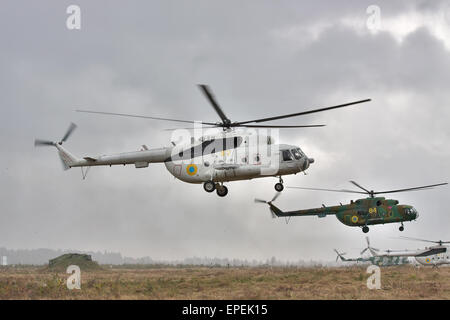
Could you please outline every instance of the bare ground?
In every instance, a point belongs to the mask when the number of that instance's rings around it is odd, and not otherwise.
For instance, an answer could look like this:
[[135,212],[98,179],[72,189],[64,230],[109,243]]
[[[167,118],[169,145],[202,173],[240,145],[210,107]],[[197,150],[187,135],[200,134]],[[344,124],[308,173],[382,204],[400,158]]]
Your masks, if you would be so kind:
[[147,268],[131,269],[106,267],[103,271],[81,272],[81,290],[68,290],[66,286],[68,274],[51,272],[41,267],[9,267],[0,269],[0,299],[450,299],[450,267],[435,268],[406,266],[381,267],[381,290],[369,290],[366,285],[367,279],[366,267],[312,268],[212,268],[205,267],[179,268]]

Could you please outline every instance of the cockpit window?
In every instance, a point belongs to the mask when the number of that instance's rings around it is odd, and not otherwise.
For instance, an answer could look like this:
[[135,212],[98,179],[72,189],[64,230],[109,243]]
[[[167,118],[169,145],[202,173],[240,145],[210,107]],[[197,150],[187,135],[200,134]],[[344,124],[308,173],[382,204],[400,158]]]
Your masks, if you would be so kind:
[[292,149],[291,151],[294,156],[296,160],[300,160],[301,158],[301,154],[299,150],[300,149]]
[[284,150],[282,151],[283,161],[290,161],[294,160],[292,155],[290,151],[288,150]]

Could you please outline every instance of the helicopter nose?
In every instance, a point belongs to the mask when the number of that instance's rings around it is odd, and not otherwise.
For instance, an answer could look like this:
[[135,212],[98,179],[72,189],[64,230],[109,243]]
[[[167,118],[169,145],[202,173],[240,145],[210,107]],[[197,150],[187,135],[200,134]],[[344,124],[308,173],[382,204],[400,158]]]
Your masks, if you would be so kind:
[[308,158],[308,160],[310,164],[314,163],[315,159],[314,161],[314,158]]
[[[309,168],[310,164],[313,163],[315,159],[311,159],[305,156],[302,160],[299,165],[300,165],[302,170],[304,171]],[[311,161],[312,160],[312,162]]]

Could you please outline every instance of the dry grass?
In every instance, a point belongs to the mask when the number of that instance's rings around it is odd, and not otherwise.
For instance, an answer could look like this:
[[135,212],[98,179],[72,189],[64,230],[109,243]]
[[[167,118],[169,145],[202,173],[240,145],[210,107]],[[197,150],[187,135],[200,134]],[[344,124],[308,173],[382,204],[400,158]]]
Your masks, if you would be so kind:
[[370,290],[365,286],[368,276],[365,267],[331,268],[220,268],[195,267],[189,268],[110,269],[81,273],[81,290],[67,290],[66,281],[69,275],[64,273],[53,273],[39,267],[5,268],[0,269],[0,299],[450,299],[450,268],[417,268],[410,266],[398,266],[381,268],[381,290]]

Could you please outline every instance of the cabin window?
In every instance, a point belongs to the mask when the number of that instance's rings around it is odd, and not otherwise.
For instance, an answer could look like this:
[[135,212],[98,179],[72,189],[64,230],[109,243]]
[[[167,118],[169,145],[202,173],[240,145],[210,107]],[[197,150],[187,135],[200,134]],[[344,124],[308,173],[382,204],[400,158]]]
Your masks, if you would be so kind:
[[300,149],[292,149],[291,151],[294,156],[296,160],[300,160],[301,158],[301,154],[299,150]]
[[292,155],[290,151],[288,150],[283,150],[282,153],[283,161],[290,161],[294,160]]
[[[190,154],[191,158],[197,157],[202,155],[206,155],[215,153],[231,149],[234,149],[240,146],[243,140],[239,135],[238,137],[232,137],[220,139],[214,139],[203,141],[201,145],[194,146],[190,150]],[[184,154],[180,153],[180,158]]]
[[376,203],[377,206],[381,206],[382,205],[382,201],[380,200],[379,199]]

